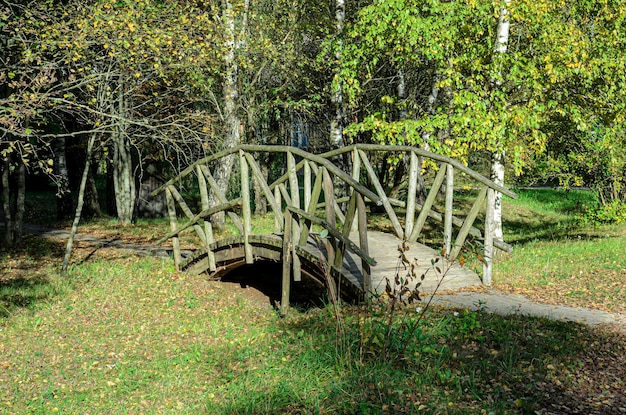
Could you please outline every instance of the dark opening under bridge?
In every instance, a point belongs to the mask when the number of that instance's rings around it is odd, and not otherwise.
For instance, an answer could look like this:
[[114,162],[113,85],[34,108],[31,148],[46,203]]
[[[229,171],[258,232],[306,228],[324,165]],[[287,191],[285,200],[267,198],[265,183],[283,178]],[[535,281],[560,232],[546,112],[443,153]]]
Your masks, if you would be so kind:
[[[220,277],[242,265],[261,260],[282,262],[282,285],[281,308],[288,307],[292,281],[299,282],[303,275],[327,286],[331,294],[353,299],[385,289],[387,277],[393,281],[399,262],[399,247],[403,240],[410,249],[405,256],[416,259],[417,275],[427,274],[420,288],[428,291],[480,284],[481,280],[475,273],[462,267],[457,261],[469,236],[483,247],[483,284],[491,284],[491,260],[495,248],[509,251],[511,246],[491,236],[495,191],[516,198],[514,193],[452,159],[414,147],[359,144],[316,155],[297,148],[281,146],[240,145],[199,160],[153,193],[166,193],[171,230],[161,241],[171,238],[177,269]],[[376,163],[387,157],[402,159],[408,167],[408,184],[404,201],[387,196],[375,169]],[[253,179],[262,192],[274,217],[274,230],[272,234],[253,233],[251,189]],[[238,158],[238,188],[221,194],[209,166],[225,157]],[[263,153],[282,153],[285,174],[268,184],[255,155]],[[238,232],[236,236],[215,241],[209,217],[220,211],[227,212]],[[187,229],[193,229],[201,246],[189,258],[181,258],[180,238]],[[393,232],[373,231],[368,219],[372,206],[385,213]],[[429,234],[443,235],[435,244],[438,251],[423,245],[427,223],[439,226]],[[455,179],[458,188],[473,189],[461,198],[455,196]],[[191,197],[182,189],[196,189],[200,196],[199,204]],[[213,192],[219,204],[209,205],[209,193]],[[339,165],[351,165],[351,174],[340,169]],[[434,267],[431,261],[441,257],[444,263]],[[479,215],[483,217],[481,231],[475,221]],[[418,183],[424,180],[421,198]],[[187,219],[179,224],[180,213]],[[432,173],[420,175],[422,168]]]

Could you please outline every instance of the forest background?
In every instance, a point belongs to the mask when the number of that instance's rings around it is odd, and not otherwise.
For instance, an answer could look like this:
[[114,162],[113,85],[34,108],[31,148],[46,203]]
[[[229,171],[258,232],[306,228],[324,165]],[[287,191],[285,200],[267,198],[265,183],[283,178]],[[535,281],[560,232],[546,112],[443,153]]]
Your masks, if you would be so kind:
[[[86,217],[100,214],[100,201],[106,200],[106,210],[126,225],[144,210],[140,202],[159,180],[176,173],[198,158],[241,143],[295,145],[315,152],[352,143],[408,144],[457,158],[500,182],[516,183],[590,187],[598,201],[587,217],[597,222],[626,220],[626,161],[624,120],[626,112],[625,0],[540,1],[520,0],[422,0],[326,1],[171,1],[3,1],[0,7],[0,142],[3,210],[8,247],[21,238],[25,188],[53,184],[58,192],[58,218],[71,217],[75,205],[71,194],[83,181]],[[389,189],[400,189],[405,178],[403,160],[382,160],[377,169]],[[222,189],[227,189],[233,165],[227,157],[213,171]],[[271,175],[276,162],[267,158],[264,174]],[[97,193],[106,188],[106,199]]]

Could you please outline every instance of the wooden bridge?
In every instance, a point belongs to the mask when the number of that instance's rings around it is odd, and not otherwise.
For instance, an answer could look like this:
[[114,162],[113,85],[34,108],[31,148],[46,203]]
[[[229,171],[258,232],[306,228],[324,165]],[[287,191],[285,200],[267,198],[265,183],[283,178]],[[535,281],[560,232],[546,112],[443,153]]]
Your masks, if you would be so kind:
[[[298,282],[304,276],[325,285],[333,295],[354,299],[385,288],[387,279],[394,280],[397,270],[402,268],[398,258],[403,254],[410,259],[416,258],[416,275],[425,275],[419,288],[428,291],[480,284],[481,280],[475,273],[462,267],[458,260],[469,237],[482,247],[483,274],[482,283],[491,284],[491,260],[494,248],[511,250],[505,242],[491,238],[493,203],[495,191],[516,198],[514,193],[452,159],[413,147],[358,144],[317,155],[295,148],[283,146],[242,145],[222,151],[198,161],[155,191],[154,195],[165,191],[172,230],[161,241],[171,238],[176,268],[195,273],[207,272],[214,277],[220,277],[240,266],[262,260],[282,262],[282,288],[281,307],[286,311],[293,281]],[[377,163],[391,157],[404,161],[408,167],[408,185],[404,201],[387,196],[376,172]],[[274,230],[272,234],[253,233],[251,193],[252,179],[261,190],[274,216]],[[211,173],[211,165],[223,157],[237,158],[238,188],[227,195],[220,193],[215,179]],[[264,177],[256,156],[262,153],[279,154],[284,163],[284,174],[269,184]],[[222,211],[227,212],[238,232],[236,236],[215,241],[209,216]],[[191,257],[181,258],[180,240],[192,228],[200,246]],[[383,212],[391,232],[376,231],[371,220],[373,210]],[[455,197],[455,183],[457,188],[471,189],[461,197]],[[209,192],[213,192],[220,204],[209,206]],[[482,230],[475,226],[479,214],[483,219]],[[351,165],[350,173],[339,169],[339,165]],[[420,199],[418,180],[423,180],[423,195]],[[435,244],[436,251],[417,241]],[[398,251],[403,242],[409,251]],[[430,225],[429,237],[424,231]],[[179,223],[179,215],[187,218]]]

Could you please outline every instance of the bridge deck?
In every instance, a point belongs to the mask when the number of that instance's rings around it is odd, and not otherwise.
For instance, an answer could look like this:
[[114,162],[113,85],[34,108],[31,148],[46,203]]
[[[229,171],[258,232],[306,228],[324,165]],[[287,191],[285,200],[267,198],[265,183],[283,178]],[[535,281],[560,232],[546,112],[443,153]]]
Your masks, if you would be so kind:
[[[439,257],[436,251],[420,243],[408,243],[409,249],[405,254],[410,261],[416,260],[415,272],[418,277],[426,274],[419,291],[432,292],[436,289],[443,290],[456,289],[480,284],[481,280],[476,273],[456,263],[448,264],[444,262],[437,262],[438,271],[431,261]],[[369,255],[376,260],[377,264],[371,267],[371,275],[372,291],[383,292],[388,278],[392,283],[397,271],[400,277],[406,277],[406,271],[399,261],[399,247],[402,242],[392,234],[371,231],[368,235],[370,251]],[[234,237],[215,242],[211,247],[215,254],[217,271],[208,273],[214,278],[218,278],[246,263],[242,237]],[[335,270],[334,276],[340,283],[342,296],[349,299],[360,296],[363,292],[363,276],[359,258],[349,251],[345,254],[341,270]],[[327,259],[324,247],[317,244],[312,237],[306,246],[299,248],[298,254],[301,259],[303,273],[323,284],[326,276],[321,259]],[[282,235],[250,235],[255,260],[264,260],[281,261],[282,249]],[[200,250],[184,264],[183,268],[194,273],[208,272],[208,262],[206,258],[206,251]],[[410,282],[409,287],[413,288],[418,281]],[[351,240],[359,237],[355,234],[351,234]],[[275,278],[280,281],[282,276],[278,273]]]

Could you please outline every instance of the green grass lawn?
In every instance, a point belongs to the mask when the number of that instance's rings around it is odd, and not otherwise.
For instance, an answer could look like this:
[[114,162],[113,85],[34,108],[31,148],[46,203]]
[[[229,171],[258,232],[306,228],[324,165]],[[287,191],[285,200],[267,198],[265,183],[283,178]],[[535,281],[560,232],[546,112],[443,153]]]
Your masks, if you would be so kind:
[[[376,347],[364,340],[377,321],[356,307],[343,307],[340,327],[330,307],[292,313],[282,320],[267,301],[242,288],[174,272],[170,261],[111,254],[74,267],[65,277],[57,276],[54,264],[41,267],[54,291],[40,286],[39,291],[46,296],[0,319],[0,413],[123,414],[411,414],[523,414],[561,406],[598,414],[626,406],[623,393],[624,337],[578,325],[521,317],[500,317],[481,313],[431,309],[419,326],[403,358],[380,359]],[[414,309],[401,313],[411,322],[418,316]],[[392,342],[400,340],[392,334]]]
[[514,244],[514,254],[501,256],[494,266],[494,287],[504,290],[517,292],[544,301],[579,306],[585,306],[619,312],[626,312],[626,224],[591,226],[583,221],[580,213],[591,205],[590,193],[581,191],[533,190],[521,190],[519,200],[506,200],[503,206],[505,239]]
[[[388,326],[389,309],[383,305],[327,307],[293,311],[281,319],[267,297],[255,290],[176,272],[170,259],[138,258],[122,251],[78,247],[69,273],[61,277],[58,272],[64,244],[28,236],[16,251],[0,255],[0,414],[397,414],[522,414],[553,413],[615,414],[626,412],[626,338],[623,331],[517,316],[504,317],[478,312],[430,308],[411,337],[403,337],[422,313],[413,306],[397,310],[392,325]],[[578,215],[587,195],[546,191],[522,191],[517,201],[505,201],[505,238],[516,246],[513,255],[500,257],[495,266],[495,287],[547,301],[624,311],[624,226],[587,227]],[[108,219],[87,223],[80,231],[150,242],[167,232],[166,221],[140,221],[131,227],[118,228]],[[380,356],[381,344],[386,344],[387,357]],[[271,216],[258,226],[271,227]]]

